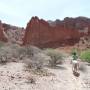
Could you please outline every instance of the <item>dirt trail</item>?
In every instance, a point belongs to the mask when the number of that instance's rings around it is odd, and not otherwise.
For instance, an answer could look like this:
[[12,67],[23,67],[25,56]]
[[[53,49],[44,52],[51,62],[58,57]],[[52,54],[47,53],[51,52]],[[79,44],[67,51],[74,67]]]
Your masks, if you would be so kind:
[[[45,76],[41,77],[42,76],[38,76],[34,77],[36,78],[36,84],[26,83],[27,81],[27,77],[31,75],[32,76],[30,73],[25,71],[24,68],[25,68],[23,63],[9,63],[5,65],[0,65],[0,90],[90,90],[90,88],[86,86],[86,82],[85,84],[84,79],[87,80],[87,79],[90,80],[90,70],[90,66],[88,66],[88,70],[89,70],[87,73],[80,72],[80,77],[76,78],[78,77],[76,77],[72,74],[72,70],[71,67],[72,67],[69,61],[67,59],[64,64],[52,69],[48,68],[48,72],[49,71],[55,74],[53,77],[53,75],[49,76]],[[90,81],[88,81],[88,86],[90,82]]]
[[82,88],[83,88],[81,83],[83,82],[81,78],[79,77],[75,77],[72,72],[72,67],[70,63],[71,62],[65,61],[67,62],[63,65],[59,66],[59,69],[50,70],[52,71],[52,72],[56,74],[56,79],[61,82],[56,84],[60,87],[58,89],[58,86],[56,90],[82,90]]

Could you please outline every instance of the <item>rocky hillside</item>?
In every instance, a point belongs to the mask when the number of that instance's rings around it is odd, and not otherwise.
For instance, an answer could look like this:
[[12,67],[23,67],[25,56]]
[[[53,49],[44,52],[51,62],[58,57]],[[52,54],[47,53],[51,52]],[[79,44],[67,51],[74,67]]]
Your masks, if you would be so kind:
[[35,16],[36,17],[32,17],[30,21],[28,23],[26,29],[20,27],[14,26],[4,23],[0,22],[0,41],[2,41],[21,44],[25,45],[29,44],[34,45],[40,47],[54,47],[65,46],[70,45],[68,46],[74,45],[79,42],[82,37],[85,37],[90,35],[90,19],[85,17],[70,18],[68,17],[64,18],[64,20],[62,20],[62,21],[58,19],[54,21],[48,20],[50,21],[46,21]]
[[21,44],[22,43],[22,39],[24,36],[25,29],[20,27],[15,26],[4,23],[0,22],[0,40],[2,41],[6,41],[4,42],[8,41],[8,42]]
[[4,41],[7,42],[8,40],[6,36],[5,35],[4,29],[1,21],[0,22],[0,41]]
[[80,50],[85,50],[90,48],[90,36],[83,36],[85,37],[81,37],[78,43],[76,43],[74,47],[78,48]]
[[24,39],[23,45],[24,43],[24,45],[28,44],[35,45],[41,47],[56,47],[60,46],[73,45],[78,42],[79,42],[80,38],[81,37],[90,35],[90,19],[88,18],[83,17],[71,18],[66,17],[63,21],[57,19],[56,21],[46,21],[42,19],[40,19],[37,17],[32,17],[28,24],[27,25],[25,34]]

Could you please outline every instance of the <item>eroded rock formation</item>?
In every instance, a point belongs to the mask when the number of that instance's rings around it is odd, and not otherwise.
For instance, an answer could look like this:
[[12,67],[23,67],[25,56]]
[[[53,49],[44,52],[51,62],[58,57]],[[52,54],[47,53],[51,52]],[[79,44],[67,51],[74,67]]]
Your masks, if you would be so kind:
[[73,45],[79,41],[80,37],[84,36],[85,35],[90,35],[90,19],[83,17],[72,18],[68,18],[68,17],[63,20],[64,21],[57,20],[53,22],[54,21],[46,21],[42,19],[40,19],[37,17],[32,17],[32,18],[28,24],[27,25],[25,35],[23,40],[23,44],[25,45],[29,44],[41,47],[55,47],[69,45]]
[[8,40],[7,41],[7,36],[6,35],[3,27],[1,21],[0,22],[0,41],[1,41],[7,42]]
[[4,23],[2,25],[3,27],[8,40],[8,42],[13,43],[22,44],[22,38],[24,37],[25,29],[20,27],[15,26]]

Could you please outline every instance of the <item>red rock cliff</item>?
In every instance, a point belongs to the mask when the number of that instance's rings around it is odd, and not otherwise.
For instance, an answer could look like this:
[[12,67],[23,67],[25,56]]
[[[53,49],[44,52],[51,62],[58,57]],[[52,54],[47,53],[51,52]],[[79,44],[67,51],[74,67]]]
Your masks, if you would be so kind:
[[7,39],[5,35],[4,29],[0,20],[0,41],[8,42],[7,41]]
[[23,43],[24,45],[29,44],[41,47],[56,47],[66,45],[72,45],[78,42],[80,38],[81,37],[85,35],[89,35],[90,33],[90,19],[88,19],[84,17],[72,18],[68,18],[68,17],[63,20],[64,21],[57,20],[53,22],[52,21],[48,21],[48,22],[42,19],[40,19],[37,17],[32,17],[32,19],[30,21],[27,25],[25,35],[23,41]]

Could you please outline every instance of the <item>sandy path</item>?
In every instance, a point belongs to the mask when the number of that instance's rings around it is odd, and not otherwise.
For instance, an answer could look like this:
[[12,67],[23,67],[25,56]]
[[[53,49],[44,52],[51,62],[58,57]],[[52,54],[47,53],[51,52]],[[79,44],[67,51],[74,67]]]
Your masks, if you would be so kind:
[[[23,63],[9,63],[6,65],[0,65],[0,90],[90,90],[90,88],[86,86],[85,81],[84,83],[84,79],[86,80],[90,78],[90,66],[88,66],[89,73],[88,71],[88,73],[84,73],[80,72],[80,77],[76,78],[72,73],[71,65],[69,61],[68,63],[68,60],[65,62],[66,63],[53,69],[51,69],[49,68],[48,70],[56,75],[52,76],[54,75],[50,76],[45,76],[41,77],[39,76],[35,76],[36,80],[36,84],[26,83],[27,81],[27,77],[30,76],[30,73],[24,70],[24,68],[25,68]],[[84,76],[88,75],[87,76],[87,77]],[[88,83],[90,83],[89,80]]]

